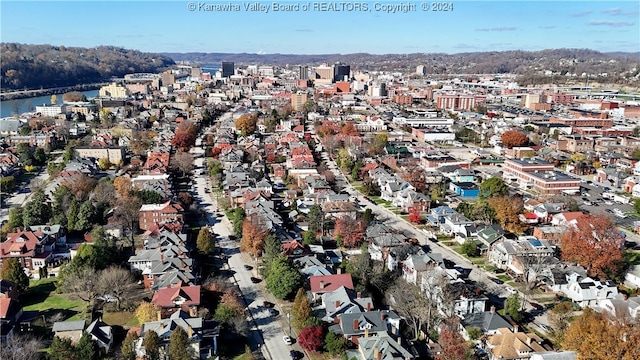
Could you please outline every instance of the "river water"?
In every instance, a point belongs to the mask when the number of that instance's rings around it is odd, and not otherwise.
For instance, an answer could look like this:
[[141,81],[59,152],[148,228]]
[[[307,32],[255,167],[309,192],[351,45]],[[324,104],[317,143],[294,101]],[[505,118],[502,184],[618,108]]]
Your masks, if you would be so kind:
[[[44,96],[41,96],[28,98],[0,101],[0,117],[9,117],[15,114],[22,114],[22,113],[34,111],[36,105],[49,104],[51,99],[51,95]],[[82,93],[89,99],[95,97],[98,95],[99,90],[82,91]],[[62,100],[62,94],[57,94],[56,96],[59,104]]]

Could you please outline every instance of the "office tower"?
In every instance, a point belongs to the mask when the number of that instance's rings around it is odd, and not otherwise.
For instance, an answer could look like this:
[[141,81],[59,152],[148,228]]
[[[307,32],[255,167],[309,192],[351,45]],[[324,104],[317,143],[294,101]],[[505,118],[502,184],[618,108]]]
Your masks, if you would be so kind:
[[222,77],[229,77],[235,74],[234,62],[222,62]]
[[350,75],[350,66],[348,65],[344,65],[340,63],[336,63],[335,65],[334,63],[334,82],[341,81],[348,81],[348,79]]

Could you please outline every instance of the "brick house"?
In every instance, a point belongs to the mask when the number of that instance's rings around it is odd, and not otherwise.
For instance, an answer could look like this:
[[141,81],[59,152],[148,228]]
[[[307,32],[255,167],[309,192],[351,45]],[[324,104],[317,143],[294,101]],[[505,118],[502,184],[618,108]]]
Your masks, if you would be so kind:
[[0,265],[3,260],[10,258],[17,258],[23,267],[30,272],[35,271],[36,275],[38,269],[45,266],[50,260],[55,240],[41,231],[34,232],[32,231],[24,231],[18,230],[17,232],[7,234],[7,240],[0,244]]
[[177,222],[182,223],[184,222],[184,210],[180,204],[174,203],[172,201],[168,201],[161,204],[148,204],[142,205],[139,211],[139,227],[143,230],[147,230],[155,223],[161,224],[162,223],[173,223]]

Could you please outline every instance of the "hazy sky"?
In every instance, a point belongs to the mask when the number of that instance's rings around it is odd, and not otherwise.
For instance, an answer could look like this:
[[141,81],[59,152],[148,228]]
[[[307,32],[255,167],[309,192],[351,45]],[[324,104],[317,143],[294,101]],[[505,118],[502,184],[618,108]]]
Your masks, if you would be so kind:
[[[615,51],[640,52],[640,2],[636,0],[624,1],[484,1],[464,0],[442,2],[449,11],[424,11],[423,6],[433,7],[434,2],[420,1],[374,1],[357,2],[359,9],[353,4],[355,0],[321,1],[179,1],[173,0],[128,2],[110,1],[2,1],[0,5],[0,38],[2,42],[92,47],[99,45],[111,45],[153,52],[227,52],[311,54],[364,52],[377,54],[392,53],[437,52],[450,53],[511,50],[537,50],[553,48],[588,48],[606,52]],[[269,12],[245,10],[245,6],[258,3],[269,6]],[[383,10],[399,4],[406,5],[407,12],[388,13]],[[281,7],[297,5],[297,9],[274,11],[273,3]],[[227,6],[223,10],[214,6]]]

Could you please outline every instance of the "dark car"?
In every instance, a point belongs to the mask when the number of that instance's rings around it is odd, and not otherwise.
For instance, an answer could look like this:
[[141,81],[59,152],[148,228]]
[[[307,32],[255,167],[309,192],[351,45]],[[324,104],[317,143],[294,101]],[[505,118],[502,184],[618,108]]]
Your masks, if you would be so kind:
[[253,270],[253,267],[249,265],[244,265],[245,270],[249,270],[247,271]]
[[530,305],[536,309],[537,310],[543,310],[544,308],[543,306],[537,303],[531,302],[530,301]]
[[497,284],[503,284],[505,283],[501,280],[497,278],[490,278],[490,280]]
[[302,353],[295,350],[291,350],[290,353],[291,359],[294,360],[298,360],[302,359],[304,355]]
[[273,303],[268,301],[264,301],[263,304],[264,307],[267,308],[272,308],[276,305]]
[[252,283],[256,284],[261,282],[262,280],[258,278],[255,277],[251,277],[250,279]]

